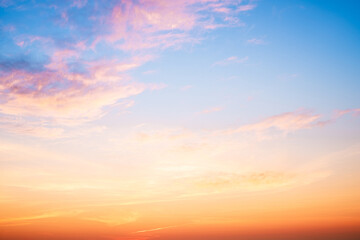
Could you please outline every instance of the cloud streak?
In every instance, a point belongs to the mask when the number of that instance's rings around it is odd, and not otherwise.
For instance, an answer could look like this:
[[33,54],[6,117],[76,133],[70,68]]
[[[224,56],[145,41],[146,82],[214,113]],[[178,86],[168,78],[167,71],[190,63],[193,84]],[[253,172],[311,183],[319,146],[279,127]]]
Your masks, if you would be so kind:
[[231,64],[242,63],[243,63],[247,62],[249,58],[247,56],[239,59],[237,56],[233,56],[229,57],[225,59],[214,63],[213,66],[223,66]]
[[321,115],[317,114],[313,114],[309,112],[303,110],[299,110],[294,112],[289,112],[281,114],[266,118],[263,120],[255,123],[244,125],[238,128],[227,130],[224,132],[227,134],[243,133],[248,132],[253,132],[257,133],[261,135],[266,134],[269,130],[274,130],[286,135],[287,134],[299,130],[312,128],[317,126],[321,123],[320,119]]
[[146,230],[142,230],[134,232],[135,233],[139,234],[137,233],[151,232],[158,231],[170,228],[179,227],[177,226],[168,226],[166,227],[162,227],[151,229]]
[[224,108],[221,107],[211,107],[213,108],[206,109],[200,112],[202,114],[206,114],[220,111]]
[[253,38],[248,40],[247,39],[247,43],[255,45],[261,45],[265,44],[264,40],[263,39]]

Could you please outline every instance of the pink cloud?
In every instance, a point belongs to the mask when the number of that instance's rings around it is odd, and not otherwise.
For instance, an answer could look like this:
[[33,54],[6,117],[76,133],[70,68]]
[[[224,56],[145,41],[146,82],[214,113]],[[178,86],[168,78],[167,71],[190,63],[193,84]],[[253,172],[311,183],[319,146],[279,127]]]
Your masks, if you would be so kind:
[[120,48],[128,50],[133,50],[151,48],[161,46],[167,47],[179,43],[183,42],[186,37],[184,33],[173,33],[169,32],[161,34],[157,34],[162,31],[168,31],[177,30],[186,31],[192,29],[194,26],[196,21],[195,16],[186,11],[186,4],[182,1],[160,1],[139,1],[139,3],[131,1],[123,1],[121,5],[116,6],[113,10],[109,23],[112,27],[113,32],[109,35],[97,38],[97,42],[103,39],[109,42],[114,43],[120,40],[124,40],[123,44],[117,44]]
[[111,17],[107,20],[112,29],[112,33],[105,36],[98,36],[94,43],[94,45],[103,40],[113,44],[122,49],[128,50],[149,49],[147,48],[161,47],[166,48],[180,45],[187,42],[195,42],[200,39],[192,37],[192,30],[199,29],[213,29],[234,24],[234,21],[214,22],[214,18],[210,18],[202,11],[209,11],[218,14],[225,14],[228,19],[233,19],[236,12],[233,10],[234,6],[239,7],[243,6],[243,11],[249,10],[254,8],[255,6],[250,7],[246,5],[241,5],[240,1],[232,0],[224,2],[217,0],[204,0],[200,1],[192,0],[180,0],[176,1],[156,0],[141,0],[136,2],[128,0],[122,2],[113,9]]
[[358,109],[354,109],[338,110],[336,111],[335,116],[337,118],[342,116],[346,114],[352,113],[354,115],[360,115],[360,108],[356,108]]
[[267,118],[257,123],[245,125],[235,130],[238,132],[243,132],[252,131],[259,132],[267,130],[273,128],[281,131],[286,133],[291,132],[302,129],[310,128],[313,127],[316,122],[321,116],[317,114],[312,114],[307,112],[301,111],[297,111],[295,112],[290,112],[277,115]]
[[215,12],[228,13],[230,12],[230,9],[229,8],[221,7],[219,8],[215,8],[214,10]]
[[66,12],[62,12],[61,15],[61,17],[64,21],[66,24],[68,21],[68,16]]
[[78,52],[71,50],[61,50],[55,51],[51,59],[51,63],[45,66],[46,70],[34,73],[21,70],[15,70],[11,72],[0,75],[0,89],[4,90],[3,98],[3,102],[0,107],[1,113],[10,115],[31,116],[54,118],[60,118],[77,121],[81,120],[88,121],[103,115],[102,107],[114,104],[120,99],[139,94],[146,89],[158,89],[165,86],[157,84],[143,84],[130,81],[125,72],[142,64],[142,62],[148,60],[149,56],[139,57],[134,57],[126,62],[108,61],[85,63],[89,70],[85,73],[74,73],[69,70],[67,60],[73,58],[78,59]]
[[220,111],[223,109],[220,107],[214,107],[212,108],[206,109],[200,112],[200,113],[205,114],[216,112]]
[[284,113],[266,118],[258,122],[245,125],[235,128],[222,131],[221,130],[221,134],[227,134],[250,133],[254,133],[257,138],[261,140],[271,139],[274,137],[287,135],[289,133],[297,131],[303,129],[311,129],[311,128],[323,126],[332,122],[332,120],[321,121],[320,119],[321,115],[302,110],[297,111]]
[[345,114],[352,113],[355,115],[360,115],[360,109],[350,109],[346,110],[342,110],[336,111],[335,116],[331,118],[320,121],[321,115],[317,114],[312,114],[311,112],[300,110],[293,112],[289,112],[269,117],[261,121],[252,124],[248,124],[235,129],[226,130],[225,133],[230,134],[245,132],[253,132],[259,135],[262,139],[266,139],[268,131],[272,130],[276,130],[284,134],[288,134],[288,133],[303,129],[309,129],[317,127],[322,127],[332,123]]
[[253,4],[246,4],[248,5],[243,5],[238,7],[237,10],[239,12],[243,12],[252,10],[257,6]]
[[18,47],[23,47],[24,45],[24,41],[19,41],[21,42],[16,42],[16,45],[20,46]]

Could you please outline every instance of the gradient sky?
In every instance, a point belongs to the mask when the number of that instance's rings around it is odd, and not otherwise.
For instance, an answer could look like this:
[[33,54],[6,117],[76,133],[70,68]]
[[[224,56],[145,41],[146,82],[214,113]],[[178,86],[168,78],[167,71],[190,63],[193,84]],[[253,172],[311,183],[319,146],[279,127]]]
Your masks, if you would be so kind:
[[113,0],[106,1],[93,0],[0,0],[0,239],[62,239],[139,240],[198,239],[219,240],[360,239],[360,2],[348,0]]

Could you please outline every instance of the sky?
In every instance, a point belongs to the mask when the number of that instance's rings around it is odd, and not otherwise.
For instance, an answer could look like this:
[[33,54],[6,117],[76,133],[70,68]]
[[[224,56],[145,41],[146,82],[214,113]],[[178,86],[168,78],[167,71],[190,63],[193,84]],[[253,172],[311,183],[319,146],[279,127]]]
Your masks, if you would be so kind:
[[0,0],[0,239],[12,240],[71,239],[122,240],[229,240],[240,239],[249,240],[360,239],[360,2],[353,0],[143,0]]

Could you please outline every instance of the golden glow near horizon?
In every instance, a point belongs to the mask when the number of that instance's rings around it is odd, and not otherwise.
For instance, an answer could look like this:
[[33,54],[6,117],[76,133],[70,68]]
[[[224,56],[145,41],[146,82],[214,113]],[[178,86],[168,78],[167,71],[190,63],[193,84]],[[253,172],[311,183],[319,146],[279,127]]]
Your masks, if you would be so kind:
[[352,10],[360,6],[344,6],[341,1],[329,3],[257,1],[181,0],[177,1],[155,0],[124,0],[104,2],[87,0],[46,2],[0,0],[2,37],[0,66],[0,239],[78,239],[130,240],[205,239],[209,240],[244,239],[260,240],[277,239],[360,239],[360,179],[359,68],[360,45],[354,40],[359,38],[359,15]]

